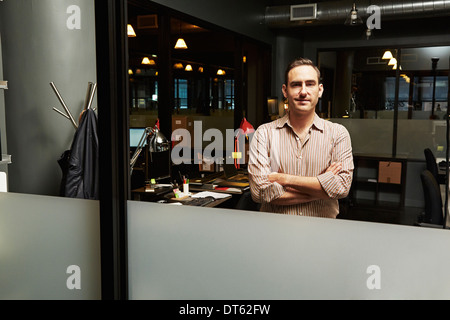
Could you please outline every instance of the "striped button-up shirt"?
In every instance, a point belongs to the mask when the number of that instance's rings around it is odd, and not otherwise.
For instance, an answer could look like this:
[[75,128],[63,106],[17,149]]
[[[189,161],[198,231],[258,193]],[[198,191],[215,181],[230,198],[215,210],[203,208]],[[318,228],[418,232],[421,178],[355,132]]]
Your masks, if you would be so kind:
[[[250,155],[248,167],[250,186],[253,200],[261,204],[261,211],[289,214],[335,218],[339,212],[339,206],[338,199],[346,197],[350,191],[354,168],[350,136],[346,128],[339,124],[321,119],[316,113],[312,126],[302,142],[291,126],[288,114],[283,117],[272,122],[261,125],[256,131],[252,139],[250,147]],[[329,199],[311,201],[306,203],[293,205],[276,205],[269,203],[280,196],[287,190],[277,182],[269,182],[268,175],[272,172],[281,172],[298,176],[317,177],[320,184],[329,197]],[[343,165],[341,171],[335,175],[331,172],[325,172],[332,162],[339,162]]]

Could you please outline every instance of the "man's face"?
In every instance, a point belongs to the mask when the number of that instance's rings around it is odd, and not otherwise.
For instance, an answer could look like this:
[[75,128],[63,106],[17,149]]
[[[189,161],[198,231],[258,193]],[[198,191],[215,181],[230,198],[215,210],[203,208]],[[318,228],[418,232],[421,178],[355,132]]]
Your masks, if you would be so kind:
[[288,74],[288,83],[283,85],[283,91],[284,97],[288,99],[289,108],[290,112],[300,115],[309,114],[314,111],[319,99],[322,95],[323,91],[323,85],[319,83],[318,75],[316,71],[312,66],[302,65],[303,66],[298,66],[290,70]]

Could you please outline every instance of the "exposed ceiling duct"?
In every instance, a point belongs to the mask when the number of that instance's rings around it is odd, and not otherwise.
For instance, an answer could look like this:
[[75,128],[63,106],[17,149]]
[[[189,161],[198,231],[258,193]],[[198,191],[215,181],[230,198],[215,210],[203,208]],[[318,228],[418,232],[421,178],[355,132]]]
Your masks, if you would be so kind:
[[[266,25],[271,28],[286,28],[310,25],[322,25],[343,24],[350,12],[353,1],[345,0],[341,1],[318,2],[313,4],[303,5],[298,9],[291,5],[273,6],[266,7],[265,18]],[[409,0],[385,1],[378,3],[374,0],[370,1],[366,0],[355,1],[359,16],[365,19],[372,14],[366,12],[367,8],[372,5],[377,5],[380,9],[380,16],[382,21],[385,20],[428,18],[450,16],[450,0],[420,1]],[[293,10],[298,10],[298,14],[305,14],[306,19],[291,18],[291,6]],[[306,17],[306,16],[314,11],[314,17]]]

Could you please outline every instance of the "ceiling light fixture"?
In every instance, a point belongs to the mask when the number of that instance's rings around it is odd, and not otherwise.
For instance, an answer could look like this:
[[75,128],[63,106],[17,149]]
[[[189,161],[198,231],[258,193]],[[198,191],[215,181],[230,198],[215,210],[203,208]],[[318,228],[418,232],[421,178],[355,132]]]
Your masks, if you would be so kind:
[[185,41],[181,36],[181,20],[179,24],[180,28],[179,26],[180,32],[179,30],[180,36],[177,41],[174,48],[177,49],[186,49],[188,48]]
[[188,48],[186,44],[184,39],[180,37],[177,41],[174,48],[177,49],[186,49]]
[[192,66],[189,64],[187,64],[185,68],[185,71],[193,71]]
[[358,10],[356,9],[356,5],[357,4],[353,3],[352,8],[344,24],[347,25],[352,26],[359,25],[363,24],[362,18],[358,16]]
[[181,63],[175,63],[173,67],[176,69],[183,69],[183,64]]
[[397,61],[396,58],[391,58],[389,61],[388,65],[397,65]]
[[226,73],[224,70],[220,69],[218,69],[217,74],[218,75],[225,75]]
[[128,37],[136,37],[136,34],[131,24],[128,24],[127,27],[127,33]]
[[145,57],[143,58],[141,63],[145,65],[154,65],[156,64],[154,60],[152,59],[147,58],[149,57]]
[[392,59],[393,57],[392,53],[390,53],[392,52],[388,50],[386,51],[385,51],[382,57],[382,59]]

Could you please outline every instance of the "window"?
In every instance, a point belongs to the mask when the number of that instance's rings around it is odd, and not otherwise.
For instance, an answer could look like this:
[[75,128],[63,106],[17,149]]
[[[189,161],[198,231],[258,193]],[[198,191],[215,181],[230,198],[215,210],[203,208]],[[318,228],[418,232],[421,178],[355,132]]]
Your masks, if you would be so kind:
[[184,79],[176,79],[174,80],[175,86],[175,103],[177,108],[182,109],[188,109],[189,105],[188,104],[188,80]]
[[226,109],[230,109],[234,110],[234,80],[228,79],[230,80],[225,80],[225,95]]

